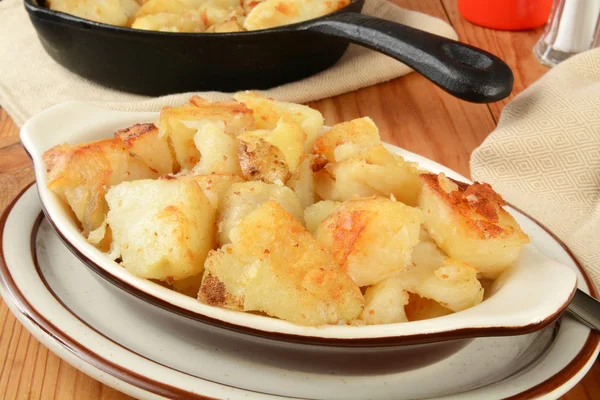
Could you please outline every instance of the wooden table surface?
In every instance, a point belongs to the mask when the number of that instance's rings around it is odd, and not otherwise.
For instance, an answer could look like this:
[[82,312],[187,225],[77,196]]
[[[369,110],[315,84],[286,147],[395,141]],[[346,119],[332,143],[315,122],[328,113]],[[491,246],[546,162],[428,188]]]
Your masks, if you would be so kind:
[[[456,7],[456,0],[394,0],[400,6],[433,15],[452,24],[462,41],[487,50],[501,57],[512,67],[515,77],[514,92],[508,99],[489,105],[470,104],[453,98],[416,73],[392,81],[328,99],[312,102],[311,106],[321,111],[329,125],[361,116],[370,116],[380,128],[382,139],[439,162],[469,177],[469,155],[494,128],[504,105],[515,95],[530,85],[547,71],[534,57],[531,50],[544,29],[515,32],[496,31],[475,26],[461,18]],[[92,379],[69,365],[50,352],[28,333],[8,310],[6,304],[0,300],[0,399],[127,399],[128,397]],[[18,129],[4,110],[0,108],[0,210],[4,209],[9,202],[24,186],[33,181],[32,165],[19,143]],[[598,361],[582,381],[562,398],[569,400],[600,399],[600,366]]]

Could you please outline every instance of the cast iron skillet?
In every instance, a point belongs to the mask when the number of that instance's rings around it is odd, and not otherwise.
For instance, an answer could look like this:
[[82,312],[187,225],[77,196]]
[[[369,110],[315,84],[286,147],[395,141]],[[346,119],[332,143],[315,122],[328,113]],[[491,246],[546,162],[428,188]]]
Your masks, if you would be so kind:
[[71,71],[106,86],[125,91],[148,95],[160,95],[177,92],[215,90],[229,92],[245,89],[264,89],[308,77],[333,65],[344,53],[350,42],[370,48],[390,56],[410,66],[450,94],[467,101],[483,103],[497,101],[508,96],[512,88],[513,76],[509,67],[497,57],[480,49],[400,24],[360,14],[365,0],[354,0],[347,6],[333,13],[320,18],[267,30],[218,34],[172,33],[136,30],[98,23],[44,8],[44,0],[25,0],[25,6],[44,48],[52,58]]

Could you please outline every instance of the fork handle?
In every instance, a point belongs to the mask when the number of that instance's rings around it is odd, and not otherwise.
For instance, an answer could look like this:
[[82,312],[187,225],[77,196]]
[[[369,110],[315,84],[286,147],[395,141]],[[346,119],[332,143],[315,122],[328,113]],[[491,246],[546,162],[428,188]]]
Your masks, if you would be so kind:
[[599,301],[578,289],[567,310],[577,319],[593,330],[600,333],[600,301]]

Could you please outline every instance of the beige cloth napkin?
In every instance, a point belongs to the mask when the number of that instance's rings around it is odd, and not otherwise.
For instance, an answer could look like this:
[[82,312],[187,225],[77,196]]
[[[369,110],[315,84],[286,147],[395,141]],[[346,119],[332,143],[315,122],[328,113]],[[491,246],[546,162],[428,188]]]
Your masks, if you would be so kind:
[[471,173],[474,180],[489,182],[510,202],[537,219],[559,237],[573,252],[600,288],[600,47],[571,58],[557,66],[512,101],[504,108],[497,128],[471,156]]
[[[121,92],[103,87],[71,73],[53,61],[44,51],[30,22],[21,0],[1,0],[0,5],[0,102],[19,127],[30,117],[51,106],[69,100],[90,101],[103,107],[128,111],[157,110],[166,105],[180,104],[188,100],[191,94],[180,94],[154,98]],[[388,57],[361,47],[352,45],[338,63],[329,69],[309,78],[277,87],[264,92],[274,98],[300,103],[329,97],[386,81],[411,72],[408,67]],[[405,10],[383,0],[367,0],[363,12],[367,14],[398,22],[444,36],[456,39],[456,33],[450,25],[439,19],[417,12]],[[214,100],[231,97],[227,94],[215,92],[203,92],[201,96]]]

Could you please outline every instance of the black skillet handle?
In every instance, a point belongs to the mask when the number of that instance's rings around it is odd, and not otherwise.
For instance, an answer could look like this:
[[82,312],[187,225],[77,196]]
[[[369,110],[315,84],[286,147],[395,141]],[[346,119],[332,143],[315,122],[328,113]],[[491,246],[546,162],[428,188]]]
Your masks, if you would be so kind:
[[356,13],[348,12],[334,15],[307,24],[303,29],[345,39],[349,41],[372,49],[392,57],[406,64],[449,93],[463,100],[479,103],[495,102],[506,97],[511,93],[514,78],[511,70],[501,59],[483,50],[452,40],[404,25]]

